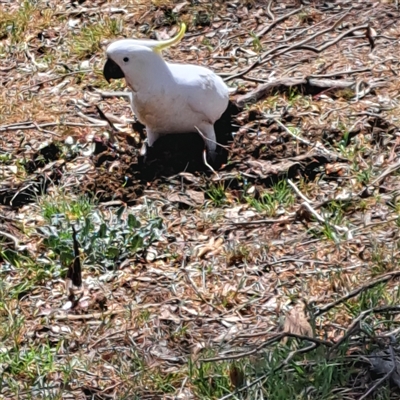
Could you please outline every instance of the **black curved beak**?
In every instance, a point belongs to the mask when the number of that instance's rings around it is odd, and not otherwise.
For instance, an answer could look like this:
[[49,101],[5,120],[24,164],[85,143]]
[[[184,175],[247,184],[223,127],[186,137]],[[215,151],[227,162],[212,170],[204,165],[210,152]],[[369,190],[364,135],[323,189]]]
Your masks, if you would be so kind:
[[120,79],[125,77],[123,72],[119,66],[112,60],[108,58],[107,61],[104,66],[103,71],[103,75],[109,84],[111,79]]

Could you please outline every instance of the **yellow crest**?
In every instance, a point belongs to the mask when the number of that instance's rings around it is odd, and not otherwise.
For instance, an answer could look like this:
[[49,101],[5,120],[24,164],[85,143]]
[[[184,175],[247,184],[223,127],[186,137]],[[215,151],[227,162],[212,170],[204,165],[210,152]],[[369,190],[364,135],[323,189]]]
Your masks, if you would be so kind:
[[157,53],[161,53],[162,50],[172,46],[180,42],[184,36],[184,35],[186,31],[186,25],[185,23],[181,23],[180,30],[176,36],[170,39],[160,41],[153,47],[153,51]]

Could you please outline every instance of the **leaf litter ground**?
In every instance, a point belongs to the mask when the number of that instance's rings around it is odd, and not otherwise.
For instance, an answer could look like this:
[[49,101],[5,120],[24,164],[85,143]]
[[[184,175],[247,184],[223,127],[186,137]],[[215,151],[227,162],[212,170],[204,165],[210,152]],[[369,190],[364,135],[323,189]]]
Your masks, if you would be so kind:
[[[397,362],[399,218],[398,187],[399,151],[398,125],[400,21],[395,2],[313,2],[302,6],[293,2],[140,2],[123,0],[110,2],[83,1],[73,2],[0,2],[0,81],[1,183],[0,187],[1,347],[2,398],[119,398],[204,398],[335,399],[398,398],[399,383]],[[229,112],[216,129],[221,147],[219,166],[214,174],[202,161],[202,140],[195,134],[161,138],[145,159],[140,156],[143,131],[132,115],[126,98],[106,96],[103,92],[125,90],[123,81],[108,85],[101,76],[105,47],[111,39],[131,36],[161,38],[173,36],[181,19],[190,26],[184,41],[164,55],[170,60],[208,65],[236,89]],[[81,290],[66,288],[67,269],[74,257],[71,225],[77,227],[83,283]],[[112,122],[119,147],[109,148],[103,132],[112,133]]]

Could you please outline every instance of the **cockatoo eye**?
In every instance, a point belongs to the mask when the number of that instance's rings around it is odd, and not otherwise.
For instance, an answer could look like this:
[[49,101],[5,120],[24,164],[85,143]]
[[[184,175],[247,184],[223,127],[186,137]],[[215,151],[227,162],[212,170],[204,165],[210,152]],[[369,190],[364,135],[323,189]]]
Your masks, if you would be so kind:
[[129,61],[129,58],[128,57],[124,57],[123,60],[125,63]]

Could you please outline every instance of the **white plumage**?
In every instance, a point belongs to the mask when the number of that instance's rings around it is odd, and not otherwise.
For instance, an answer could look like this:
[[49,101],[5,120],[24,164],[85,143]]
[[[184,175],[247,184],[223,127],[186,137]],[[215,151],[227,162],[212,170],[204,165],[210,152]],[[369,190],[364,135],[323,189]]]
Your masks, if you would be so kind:
[[109,82],[111,78],[117,79],[124,77],[129,87],[132,91],[131,104],[133,111],[141,123],[145,125],[147,133],[148,145],[152,146],[159,137],[167,134],[196,132],[196,126],[207,139],[206,144],[210,156],[214,158],[216,147],[216,139],[214,129],[214,124],[221,116],[228,106],[229,98],[229,90],[221,78],[207,68],[195,65],[168,63],[161,57],[161,50],[179,41],[185,31],[184,24],[178,35],[174,38],[167,41],[155,41],[131,39],[119,40],[109,45],[106,52],[108,60],[104,67],[104,76]]

